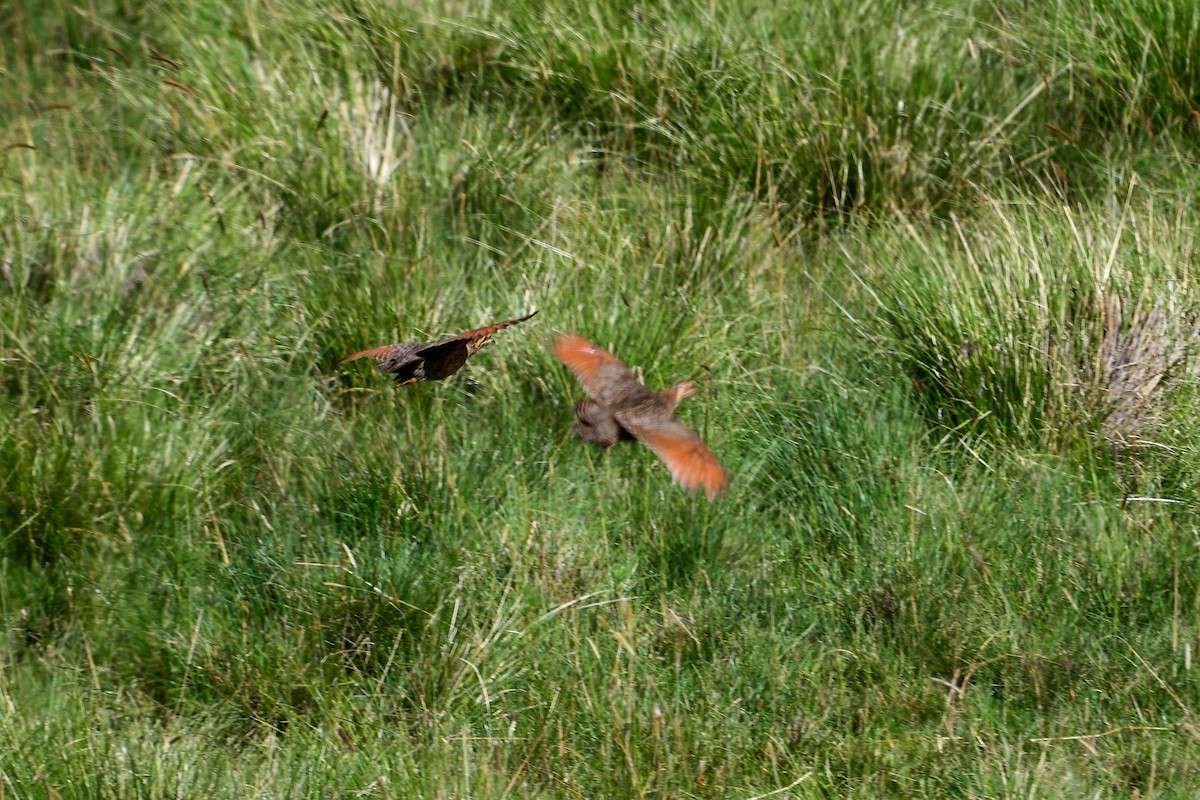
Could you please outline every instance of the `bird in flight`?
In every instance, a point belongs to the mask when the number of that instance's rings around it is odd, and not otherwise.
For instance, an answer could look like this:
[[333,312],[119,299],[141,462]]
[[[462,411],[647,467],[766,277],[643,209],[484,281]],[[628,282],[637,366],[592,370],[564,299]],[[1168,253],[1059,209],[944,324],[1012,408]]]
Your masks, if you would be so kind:
[[696,392],[695,382],[681,381],[662,393],[653,391],[638,381],[633,372],[618,358],[577,335],[565,333],[557,338],[552,347],[553,356],[573,370],[588,395],[572,409],[577,419],[573,429],[585,441],[606,448],[622,440],[640,440],[664,460],[676,481],[692,493],[703,485],[710,502],[727,487],[729,475],[700,438],[674,415],[678,403]]
[[495,333],[505,328],[525,321],[537,314],[536,310],[527,316],[490,325],[431,342],[423,343],[401,343],[382,346],[352,354],[343,358],[339,363],[344,363],[364,358],[375,360],[378,370],[394,374],[396,382],[401,386],[424,380],[428,381],[445,379],[459,370],[470,356],[491,342]]

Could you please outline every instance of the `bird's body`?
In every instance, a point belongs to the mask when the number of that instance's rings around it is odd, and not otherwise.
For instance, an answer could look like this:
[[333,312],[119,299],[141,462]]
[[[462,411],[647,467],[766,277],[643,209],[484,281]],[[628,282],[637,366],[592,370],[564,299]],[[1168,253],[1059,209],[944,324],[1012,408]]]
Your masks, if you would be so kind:
[[502,329],[525,321],[535,315],[535,311],[525,317],[509,320],[469,331],[429,343],[400,343],[378,347],[352,354],[342,359],[341,363],[367,358],[374,360],[379,370],[393,374],[398,385],[405,385],[420,381],[442,380],[452,375],[462,367],[470,356],[491,342],[494,334]]
[[679,382],[665,392],[656,392],[643,385],[626,365],[613,355],[578,336],[567,334],[556,339],[552,352],[555,358],[572,368],[589,396],[572,408],[577,420],[573,427],[581,439],[605,448],[623,440],[639,439],[657,453],[666,463],[676,481],[691,491],[704,487],[711,501],[728,485],[728,474],[699,437],[674,415],[678,403],[697,391],[692,381]]

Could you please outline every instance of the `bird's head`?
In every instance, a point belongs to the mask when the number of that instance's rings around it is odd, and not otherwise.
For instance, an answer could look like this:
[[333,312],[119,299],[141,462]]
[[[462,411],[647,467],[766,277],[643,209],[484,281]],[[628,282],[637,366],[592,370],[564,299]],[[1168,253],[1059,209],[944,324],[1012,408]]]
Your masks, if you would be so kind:
[[683,400],[697,393],[697,387],[694,381],[680,381],[674,385],[664,393],[672,403],[673,406],[678,404]]
[[484,334],[473,339],[468,342],[468,353],[473,354],[485,346],[493,342],[493,338],[491,334]]

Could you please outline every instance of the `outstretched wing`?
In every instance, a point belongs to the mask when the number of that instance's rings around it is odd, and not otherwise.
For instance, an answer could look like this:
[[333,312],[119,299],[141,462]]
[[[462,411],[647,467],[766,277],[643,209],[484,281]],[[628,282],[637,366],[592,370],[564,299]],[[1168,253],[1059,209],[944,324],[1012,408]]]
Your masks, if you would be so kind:
[[552,347],[552,355],[558,360],[571,368],[587,393],[603,404],[610,404],[628,394],[631,385],[644,389],[629,368],[618,358],[579,336],[572,334],[563,334],[556,339]]
[[379,362],[385,361],[395,356],[399,348],[412,345],[405,343],[400,344],[386,345],[362,351],[346,356],[339,360],[339,363],[344,363],[364,358],[369,358]]
[[664,419],[662,415],[623,411],[618,411],[615,417],[619,423],[663,459],[677,482],[693,493],[701,486],[705,488],[709,501],[714,499],[727,487],[729,475],[700,438],[682,422],[673,416]]
[[526,320],[538,312],[536,311],[525,317],[509,320],[458,334],[454,336],[420,346],[415,352],[416,356],[424,360],[427,379],[439,380],[452,374],[462,367],[468,358],[484,346],[492,341],[492,335],[498,331]]
[[[473,341],[477,339],[484,339],[501,330],[528,320],[537,314],[539,310],[535,311],[523,317],[504,321],[468,331],[431,343],[426,347],[435,348],[456,341]],[[420,354],[425,354],[423,349]]]

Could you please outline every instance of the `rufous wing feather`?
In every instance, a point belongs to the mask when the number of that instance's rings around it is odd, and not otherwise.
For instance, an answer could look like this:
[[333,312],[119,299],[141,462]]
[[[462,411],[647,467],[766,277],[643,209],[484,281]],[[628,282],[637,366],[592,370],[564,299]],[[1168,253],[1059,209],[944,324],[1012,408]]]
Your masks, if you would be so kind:
[[378,361],[382,361],[392,357],[396,345],[385,345],[349,355],[341,359],[338,363],[344,363],[364,358],[369,358]]
[[635,376],[620,359],[585,339],[574,334],[563,334],[558,337],[553,344],[551,352],[554,357],[571,368],[588,394],[598,399],[603,399],[616,388],[613,384],[625,381],[637,382]]
[[462,333],[450,338],[457,339],[473,339],[477,337],[486,336],[493,334],[505,328],[521,323],[535,316],[539,311],[535,311],[523,317],[504,321]]
[[651,424],[632,418],[626,414],[618,414],[617,418],[623,427],[645,444],[663,459],[677,482],[690,491],[694,492],[703,485],[710,501],[714,499],[727,487],[729,475],[700,438],[677,418],[664,424],[656,421]]

